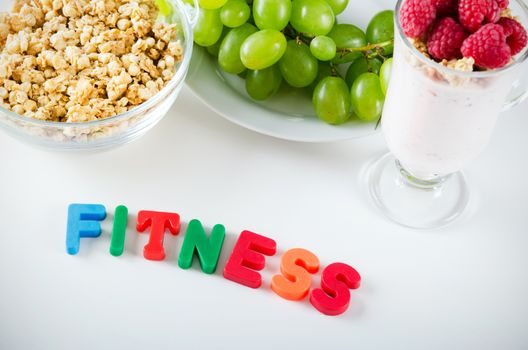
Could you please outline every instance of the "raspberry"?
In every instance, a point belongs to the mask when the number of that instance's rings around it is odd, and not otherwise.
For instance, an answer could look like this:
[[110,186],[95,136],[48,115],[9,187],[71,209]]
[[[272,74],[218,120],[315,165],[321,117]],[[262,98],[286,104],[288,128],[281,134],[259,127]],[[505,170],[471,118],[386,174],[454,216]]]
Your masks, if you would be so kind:
[[457,10],[458,0],[433,0],[433,2],[436,8],[438,17],[439,16],[443,16],[455,14]]
[[498,0],[492,0],[491,3],[491,7],[486,17],[487,22],[492,23],[496,23],[500,18],[500,17],[502,10],[499,5],[497,1]]
[[526,31],[524,27],[517,21],[511,18],[503,17],[496,23],[501,25],[507,38],[507,43],[510,47],[512,56],[522,51],[528,42],[528,36]]
[[400,11],[401,22],[405,35],[412,38],[419,38],[427,31],[434,21],[436,17],[436,9],[432,0],[406,0]]
[[506,37],[502,26],[490,23],[483,26],[477,31],[468,37],[462,44],[461,51],[464,57],[472,57],[475,61],[476,66],[487,69],[493,69],[505,66],[511,60],[511,50],[506,41]]
[[503,10],[507,8],[508,8],[509,4],[509,0],[496,0],[497,3],[500,9]]
[[465,31],[463,27],[450,17],[445,17],[436,22],[427,43],[428,53],[434,58],[439,61],[445,59],[449,60],[463,57],[460,51],[462,44],[468,35]]
[[474,32],[478,30],[483,23],[496,23],[500,17],[501,10],[496,0],[460,0],[458,6],[460,23],[470,32]]

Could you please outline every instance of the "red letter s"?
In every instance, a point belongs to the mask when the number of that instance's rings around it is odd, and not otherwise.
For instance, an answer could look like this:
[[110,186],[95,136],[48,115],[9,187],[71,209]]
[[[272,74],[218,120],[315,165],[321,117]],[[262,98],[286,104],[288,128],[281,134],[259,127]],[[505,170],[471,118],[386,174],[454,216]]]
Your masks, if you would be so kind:
[[355,269],[348,265],[343,263],[334,263],[329,265],[322,271],[321,284],[322,289],[314,289],[310,296],[310,302],[320,312],[327,315],[339,315],[346,311],[349,305],[350,297],[350,293],[349,289],[355,289],[359,288],[361,278],[359,274]]

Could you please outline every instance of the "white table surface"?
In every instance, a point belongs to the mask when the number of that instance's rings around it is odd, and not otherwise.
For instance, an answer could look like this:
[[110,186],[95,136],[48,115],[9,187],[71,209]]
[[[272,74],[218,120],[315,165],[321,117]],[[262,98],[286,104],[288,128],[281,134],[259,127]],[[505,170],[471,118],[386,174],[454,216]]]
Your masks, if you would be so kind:
[[[398,226],[381,218],[365,197],[361,176],[367,162],[386,150],[381,133],[365,139],[329,144],[300,144],[269,138],[233,125],[214,114],[185,88],[167,117],[142,139],[113,151],[96,154],[59,154],[40,151],[0,133],[0,349],[286,349],[497,349],[528,349],[528,156],[528,103],[502,116],[488,149],[466,171],[472,186],[472,204],[467,216],[448,228],[431,231],[415,231]],[[352,292],[351,308],[340,317],[326,317],[315,310],[308,301],[288,303],[269,289],[270,277],[277,272],[282,252],[293,247],[305,247],[318,255],[323,266],[339,260],[351,264],[363,275],[362,288]],[[125,203],[133,215],[142,209],[180,212],[184,226],[179,236],[165,235],[167,259],[161,262],[146,261],[141,251],[149,236],[136,233],[131,216],[123,256],[117,258],[108,254],[112,214],[116,205]],[[267,260],[262,289],[254,290],[224,279],[221,272],[238,234],[245,228],[276,239],[279,254]],[[216,275],[203,274],[196,265],[190,270],[181,270],[176,263],[186,224],[193,218],[198,218],[209,228],[218,222],[226,225],[227,235]],[[104,203],[109,213],[100,239],[83,239],[77,257],[65,253],[65,229],[68,203]],[[313,283],[319,285],[320,273],[316,275]]]

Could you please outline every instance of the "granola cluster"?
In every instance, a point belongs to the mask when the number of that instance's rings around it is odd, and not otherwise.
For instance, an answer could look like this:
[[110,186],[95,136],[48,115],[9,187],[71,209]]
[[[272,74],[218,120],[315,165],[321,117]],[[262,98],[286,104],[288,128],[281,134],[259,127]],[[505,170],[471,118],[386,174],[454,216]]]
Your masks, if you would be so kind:
[[176,25],[156,22],[158,10],[153,0],[16,0],[12,13],[0,13],[0,105],[21,115],[42,120],[66,122],[83,122],[106,118],[128,111],[152,97],[168,83],[175,73],[176,63],[182,59],[183,50],[180,42],[176,41]]
[[[450,68],[457,71],[465,72],[469,72],[474,71],[474,66],[475,62],[473,58],[470,57],[468,58],[453,59],[449,60],[445,59],[439,62],[443,66]],[[419,39],[412,39],[408,39],[414,47],[427,58],[431,58],[427,49],[427,44],[423,41]]]

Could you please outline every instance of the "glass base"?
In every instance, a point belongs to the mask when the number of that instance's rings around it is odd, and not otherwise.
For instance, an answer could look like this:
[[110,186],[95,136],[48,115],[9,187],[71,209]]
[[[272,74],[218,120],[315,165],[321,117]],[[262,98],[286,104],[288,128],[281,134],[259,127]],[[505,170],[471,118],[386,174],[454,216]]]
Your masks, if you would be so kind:
[[469,201],[469,191],[465,177],[461,172],[455,173],[445,177],[439,177],[432,180],[421,180],[414,177],[403,168],[391,153],[383,156],[368,168],[368,186],[370,195],[376,205],[386,217],[399,224],[410,228],[425,229],[436,228],[450,224],[462,214]]

